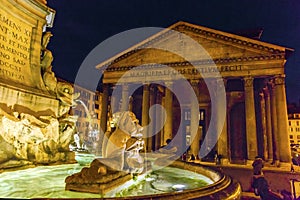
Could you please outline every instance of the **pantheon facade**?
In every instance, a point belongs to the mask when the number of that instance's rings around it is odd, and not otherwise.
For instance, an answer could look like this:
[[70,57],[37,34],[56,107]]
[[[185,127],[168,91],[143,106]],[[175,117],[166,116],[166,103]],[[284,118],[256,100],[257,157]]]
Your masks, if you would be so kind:
[[[129,110],[135,113],[143,127],[152,124],[144,131],[147,151],[155,151],[165,144],[167,139],[172,139],[173,144],[180,148],[187,148],[196,155],[203,146],[211,152],[200,158],[209,160],[210,154],[217,153],[228,162],[242,164],[252,160],[257,156],[261,156],[268,162],[278,162],[289,163],[291,159],[287,127],[287,111],[285,81],[285,61],[293,50],[288,48],[260,41],[259,38],[253,38],[220,31],[184,22],[178,22],[98,65],[98,69],[105,69],[102,82],[103,98],[101,120],[102,130],[107,130],[110,125],[106,123],[113,112]],[[192,48],[193,44],[188,41],[185,37],[189,38],[199,44],[202,48]],[[219,90],[223,91],[223,99],[217,96]],[[162,105],[163,111],[157,107],[150,109],[154,105]],[[192,94],[196,98],[189,98]]]

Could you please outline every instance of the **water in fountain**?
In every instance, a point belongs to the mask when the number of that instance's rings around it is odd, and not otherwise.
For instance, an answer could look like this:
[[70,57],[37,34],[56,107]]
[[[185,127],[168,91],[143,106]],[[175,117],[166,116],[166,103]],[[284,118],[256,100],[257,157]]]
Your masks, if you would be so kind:
[[81,139],[80,134],[81,133],[75,133],[74,136],[75,145],[71,145],[70,148],[71,150],[83,153],[83,152],[88,153],[97,153],[97,149],[100,149],[99,144],[99,135],[100,131],[99,130],[92,127],[92,116],[89,111],[86,105],[82,100],[78,99],[75,99],[76,103],[80,103],[83,107],[87,117],[88,122],[88,126],[86,127],[87,135],[87,139]]
[[[49,166],[41,166],[39,167],[11,172],[7,172],[0,174],[0,197],[3,198],[98,198],[103,197],[99,194],[85,193],[70,191],[65,191],[65,177],[81,170],[84,166],[77,164],[67,164],[69,165]],[[180,169],[167,167],[168,168],[161,169],[150,174],[142,181],[137,184],[134,184],[138,182],[132,181],[129,186],[125,185],[117,191],[113,191],[105,196],[107,197],[134,196],[152,194],[159,194],[167,192],[174,192],[184,190],[199,188],[212,183],[212,180],[200,174]],[[83,156],[79,159],[85,159]],[[90,161],[88,157],[87,164]]]

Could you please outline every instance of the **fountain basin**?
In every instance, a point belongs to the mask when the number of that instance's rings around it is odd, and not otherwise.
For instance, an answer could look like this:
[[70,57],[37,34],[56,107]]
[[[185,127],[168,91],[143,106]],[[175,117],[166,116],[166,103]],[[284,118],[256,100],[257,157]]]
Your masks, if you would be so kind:
[[[120,197],[124,197],[132,199],[170,199],[168,198],[177,199],[195,199],[193,198],[202,199],[239,199],[241,195],[241,187],[239,183],[228,176],[216,170],[199,165],[180,161],[171,162],[168,167],[164,167],[157,179],[153,178],[153,173],[160,171],[160,167],[155,165],[149,168],[148,175],[143,174],[139,176],[139,180],[133,181],[129,173],[121,172],[115,172],[123,175],[116,178],[112,177],[115,174],[110,174],[109,176],[105,177],[86,179],[83,172],[75,174],[75,177],[69,177],[66,180],[66,189],[82,192],[98,193],[103,197],[111,198]],[[145,191],[141,192],[137,192],[141,187],[146,188],[145,183],[140,183],[148,179],[156,179],[156,180],[149,184],[153,190],[152,192]],[[199,179],[204,181],[202,185],[192,186],[191,182],[197,182]],[[189,177],[182,176],[182,171],[186,172],[190,171]],[[193,180],[193,176],[202,175],[201,179],[198,177]],[[178,172],[178,177],[176,173],[176,169],[182,169]],[[77,176],[81,177],[82,175],[83,180],[76,178]],[[69,178],[73,179],[71,182],[67,180]],[[102,179],[106,180],[104,183]],[[108,180],[111,177],[109,182]]]
[[[214,199],[239,199],[241,194],[241,189],[240,185],[229,177],[215,170],[200,165],[176,161],[167,167],[180,178],[169,184],[173,187],[166,186],[163,182],[164,186],[172,189],[168,192],[162,192],[160,191],[152,193],[141,191],[137,194],[136,188],[133,194],[130,190],[128,196],[125,190],[133,186],[123,185],[123,191],[119,190],[106,195],[69,191],[65,191],[65,184],[64,180],[67,176],[80,171],[83,166],[78,164],[72,164],[52,166],[41,166],[34,168],[9,172],[0,173],[0,198],[63,198],[67,199],[72,198],[114,199],[118,198],[135,199]],[[207,185],[200,187],[196,186],[192,189],[186,188],[181,189],[182,185],[188,185],[182,181],[181,174],[185,174],[188,178],[192,176],[190,172],[196,173],[201,176],[206,177],[205,181],[209,180]],[[161,174],[168,176],[170,175],[163,170],[159,176],[162,177]],[[134,187],[139,189],[140,185]],[[159,190],[161,186],[156,185]],[[195,181],[188,184],[194,184]],[[196,179],[202,179],[197,177],[196,177]],[[146,180],[148,182],[147,177]]]

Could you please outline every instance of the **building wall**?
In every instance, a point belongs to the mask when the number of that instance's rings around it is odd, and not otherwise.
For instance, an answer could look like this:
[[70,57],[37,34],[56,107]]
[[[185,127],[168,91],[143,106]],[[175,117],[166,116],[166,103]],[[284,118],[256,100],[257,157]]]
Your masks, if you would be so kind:
[[[75,86],[75,90],[80,93],[79,100],[77,103],[77,106],[73,108],[73,113],[78,116],[78,119],[76,124],[77,126],[77,131],[80,133],[84,133],[88,132],[89,128],[90,125],[92,129],[94,129],[98,130],[100,128],[101,106],[102,96],[100,92],[96,91],[96,92],[88,90],[84,88],[79,86]],[[87,110],[86,112],[85,105],[88,111],[87,113]]]
[[299,144],[300,146],[300,113],[297,113],[293,114],[289,114],[288,125],[288,132],[290,144]]

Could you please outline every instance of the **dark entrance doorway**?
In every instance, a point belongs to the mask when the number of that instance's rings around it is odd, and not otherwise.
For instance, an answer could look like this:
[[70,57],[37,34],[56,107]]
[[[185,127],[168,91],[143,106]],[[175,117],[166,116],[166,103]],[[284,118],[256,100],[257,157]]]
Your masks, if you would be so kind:
[[235,105],[231,108],[230,115],[230,142],[231,158],[231,162],[234,163],[243,163],[246,161],[247,157],[247,148],[246,135],[245,114],[245,108],[244,103],[239,103]]

